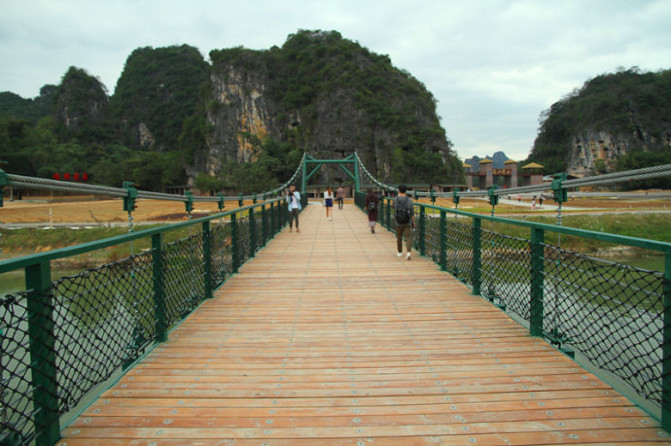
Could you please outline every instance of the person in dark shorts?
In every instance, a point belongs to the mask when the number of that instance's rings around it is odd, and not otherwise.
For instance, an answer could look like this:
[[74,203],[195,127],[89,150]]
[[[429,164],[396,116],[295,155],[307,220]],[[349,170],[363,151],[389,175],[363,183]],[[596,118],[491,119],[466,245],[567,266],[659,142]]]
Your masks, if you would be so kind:
[[328,220],[332,220],[332,215],[334,196],[332,188],[330,185],[324,193],[324,205],[326,209],[326,216]]

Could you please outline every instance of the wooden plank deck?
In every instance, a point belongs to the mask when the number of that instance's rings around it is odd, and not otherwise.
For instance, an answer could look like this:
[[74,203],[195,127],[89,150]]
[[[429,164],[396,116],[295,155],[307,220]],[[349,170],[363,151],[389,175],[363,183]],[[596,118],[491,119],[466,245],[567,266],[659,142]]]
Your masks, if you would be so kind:
[[371,235],[364,215],[350,204],[341,211],[334,209],[334,221],[325,220],[321,206],[311,205],[301,214],[301,233],[283,231],[207,302],[170,335],[170,340],[151,353],[64,430],[60,445],[135,444],[336,445],[539,444],[638,444],[652,442],[671,444],[670,438],[655,421],[614,390],[540,339],[530,337],[525,329],[430,262],[417,256],[410,261],[395,256],[395,237],[383,228]]

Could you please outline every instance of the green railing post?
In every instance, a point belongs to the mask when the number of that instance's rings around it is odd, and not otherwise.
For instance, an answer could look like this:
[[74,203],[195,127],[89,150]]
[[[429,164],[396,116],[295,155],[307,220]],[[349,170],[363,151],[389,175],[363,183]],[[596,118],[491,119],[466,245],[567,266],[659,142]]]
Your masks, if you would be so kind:
[[473,295],[481,295],[481,219],[474,216],[472,224],[472,240],[473,254],[472,277]]
[[211,240],[211,234],[209,221],[202,222],[203,251],[204,269],[204,287],[205,299],[209,299],[213,297],[213,280],[212,263]]
[[387,223],[386,225],[387,219],[386,217],[387,213],[387,208],[386,197],[383,196],[380,203],[381,210],[379,214],[379,221],[381,226],[385,228],[387,228]]
[[357,162],[354,162],[354,168],[355,192],[361,192],[361,188],[359,174],[359,167]]
[[420,206],[419,227],[419,247],[420,255],[425,255],[426,251],[425,229],[426,223],[426,214],[424,206]]
[[33,390],[34,418],[36,433],[36,444],[54,444],[60,437],[58,393],[57,378],[53,308],[55,303],[51,290],[50,263],[46,261],[25,267],[26,290],[32,290],[27,296],[30,362]]
[[255,256],[256,248],[257,245],[256,240],[256,223],[254,213],[254,208],[249,208],[249,238],[250,258]]
[[662,428],[668,432],[671,432],[671,252],[666,252],[663,283],[663,305],[664,309],[663,330],[662,367],[662,418]]
[[379,201],[378,205],[378,209],[377,218],[376,222],[380,224],[383,228],[384,226],[384,215],[385,211],[384,204],[384,198],[383,198]]
[[530,336],[543,336],[543,314],[544,310],[543,306],[544,258],[543,246],[544,240],[544,230],[539,228],[531,228],[531,279],[530,302]]
[[265,246],[268,240],[268,230],[267,217],[266,213],[265,204],[261,206],[261,216],[262,228],[261,241],[260,246]]
[[388,229],[392,228],[391,227],[391,221],[390,223],[391,217],[391,206],[392,202],[391,199],[387,199],[389,200],[386,200],[386,207],[385,205],[386,211],[386,222],[385,227]]
[[152,234],[152,256],[153,278],[153,291],[155,323],[156,336],[158,342],[163,342],[167,341],[167,327],[166,316],[165,295],[164,272],[163,258],[162,254],[163,248],[163,233]]
[[447,219],[445,210],[440,210],[440,255],[439,259],[440,263],[440,267],[442,271],[447,271]]
[[238,227],[236,213],[232,213],[231,216],[231,238],[232,260],[232,273],[237,273],[240,265],[239,252]]
[[278,231],[277,216],[275,202],[271,202],[270,205],[270,211],[271,229],[271,233],[273,237]]

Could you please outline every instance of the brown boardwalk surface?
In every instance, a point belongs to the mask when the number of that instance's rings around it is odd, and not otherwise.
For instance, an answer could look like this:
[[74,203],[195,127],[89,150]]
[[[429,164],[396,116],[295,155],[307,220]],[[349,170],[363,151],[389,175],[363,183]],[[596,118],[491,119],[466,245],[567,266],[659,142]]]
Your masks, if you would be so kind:
[[539,339],[529,337],[525,329],[423,257],[409,261],[395,256],[395,238],[385,230],[370,234],[364,215],[350,204],[342,211],[334,209],[334,221],[325,220],[321,206],[311,204],[301,216],[301,234],[282,232],[253,258],[208,301],[171,334],[169,341],[150,354],[63,431],[62,445],[128,444],[349,445],[522,444],[638,444],[646,442],[665,442],[669,439],[656,422],[608,386]]

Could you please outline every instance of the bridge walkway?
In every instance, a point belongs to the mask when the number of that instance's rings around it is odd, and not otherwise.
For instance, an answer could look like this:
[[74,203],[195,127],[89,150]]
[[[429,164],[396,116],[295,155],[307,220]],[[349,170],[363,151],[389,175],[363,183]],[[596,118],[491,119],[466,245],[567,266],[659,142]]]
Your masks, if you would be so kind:
[[527,330],[429,261],[416,255],[410,262],[395,255],[395,236],[383,229],[371,235],[364,215],[352,205],[334,209],[334,221],[325,220],[323,207],[311,204],[300,216],[301,233],[283,231],[232,277],[216,294],[170,334],[169,341],[156,348],[65,429],[60,445],[130,444],[341,445],[530,444],[639,444],[643,442],[669,442],[658,423],[606,384],[551,347],[545,340],[530,337]]

